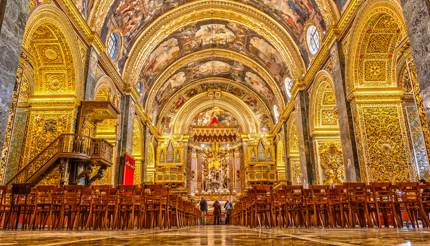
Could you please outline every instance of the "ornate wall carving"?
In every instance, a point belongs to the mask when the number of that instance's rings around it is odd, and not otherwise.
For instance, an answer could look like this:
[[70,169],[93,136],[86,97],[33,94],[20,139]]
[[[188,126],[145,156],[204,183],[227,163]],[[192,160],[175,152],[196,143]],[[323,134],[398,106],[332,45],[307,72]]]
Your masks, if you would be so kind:
[[402,107],[400,103],[385,104],[379,103],[363,104],[355,105],[355,109],[357,122],[356,128],[357,138],[361,139],[359,148],[361,149],[362,158],[361,165],[364,165],[363,172],[365,180],[370,181],[409,181],[412,177],[409,148],[405,124],[403,116]]
[[336,95],[334,90],[332,77],[327,71],[321,70],[317,75],[310,91],[310,129],[314,144],[313,143],[314,151],[314,159],[317,164],[316,166],[317,182],[327,184],[340,183],[344,181],[345,177],[345,171],[341,143],[339,125],[339,119],[337,111]]
[[61,134],[64,133],[69,133],[73,132],[73,123],[75,115],[75,109],[65,110],[61,110],[49,109],[47,110],[31,110],[29,118],[28,128],[26,136],[25,146],[25,150],[22,158],[21,159],[20,167],[26,164],[34,157],[38,154]]
[[324,184],[343,183],[345,176],[345,170],[343,160],[342,150],[340,142],[340,139],[334,139],[330,141],[327,140],[319,141],[318,140],[316,145],[317,151],[317,155],[319,166],[319,182]]
[[296,117],[296,112],[292,112],[287,122],[288,142],[287,157],[288,163],[290,170],[291,180],[292,184],[303,184],[303,173],[301,163],[300,161],[299,150],[298,129],[296,123],[297,122]]

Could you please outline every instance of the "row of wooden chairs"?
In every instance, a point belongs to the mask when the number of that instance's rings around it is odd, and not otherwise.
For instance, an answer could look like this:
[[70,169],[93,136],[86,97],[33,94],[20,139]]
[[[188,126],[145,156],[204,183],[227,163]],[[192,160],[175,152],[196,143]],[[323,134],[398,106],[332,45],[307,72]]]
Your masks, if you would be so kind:
[[14,194],[6,187],[0,187],[0,227],[4,229],[49,229],[58,230],[62,229],[73,230],[111,230],[124,229],[165,228],[189,226],[198,224],[200,213],[195,204],[177,194],[173,194],[169,189],[159,185],[120,186],[115,188],[111,186],[100,185],[88,187],[82,186],[41,186],[35,187],[29,194]]
[[347,183],[335,186],[317,185],[312,185],[305,189],[303,186],[280,186],[274,189],[269,186],[257,186],[247,192],[235,205],[232,215],[232,222],[237,225],[256,227],[271,227],[275,226],[286,227],[330,227],[334,228],[377,227],[411,227],[416,228],[421,227],[430,227],[430,184],[420,184],[412,182],[394,184],[388,183]]

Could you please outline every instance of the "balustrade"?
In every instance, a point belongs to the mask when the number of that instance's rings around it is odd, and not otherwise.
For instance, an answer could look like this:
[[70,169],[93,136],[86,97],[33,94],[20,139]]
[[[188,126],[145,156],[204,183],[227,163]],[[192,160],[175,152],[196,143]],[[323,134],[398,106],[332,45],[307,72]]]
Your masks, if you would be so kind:
[[14,183],[30,183],[34,185],[39,182],[41,177],[55,165],[58,164],[58,160],[63,159],[69,159],[94,160],[102,165],[110,166],[112,162],[113,146],[102,139],[95,139],[90,137],[73,134],[63,134],[59,136],[42,151],[37,155],[14,176],[7,182],[7,186]]

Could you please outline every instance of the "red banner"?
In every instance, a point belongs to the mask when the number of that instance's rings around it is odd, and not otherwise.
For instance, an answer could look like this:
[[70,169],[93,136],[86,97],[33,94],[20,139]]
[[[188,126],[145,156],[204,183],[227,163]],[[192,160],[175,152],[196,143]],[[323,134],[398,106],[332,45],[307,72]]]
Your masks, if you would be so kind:
[[135,161],[132,156],[131,156],[126,153],[124,159],[125,163],[124,168],[124,175],[123,184],[126,185],[133,185],[134,183],[134,177],[135,165]]

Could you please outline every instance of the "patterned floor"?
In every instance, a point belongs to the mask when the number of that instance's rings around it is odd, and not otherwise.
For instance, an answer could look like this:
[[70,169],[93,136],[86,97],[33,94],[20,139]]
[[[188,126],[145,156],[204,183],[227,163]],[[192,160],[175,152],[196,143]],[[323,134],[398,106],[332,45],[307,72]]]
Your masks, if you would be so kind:
[[306,230],[267,229],[259,230],[253,230],[245,228],[232,226],[204,226],[175,230],[153,231],[122,231],[104,232],[100,231],[94,232],[49,232],[45,231],[37,232],[0,232],[0,246],[7,245],[42,245],[46,246],[57,245],[177,245],[245,245],[257,245],[261,246],[274,245],[337,245],[341,246],[358,245],[430,245],[430,230],[410,231],[400,231],[392,229],[376,230],[322,230],[318,229]]

